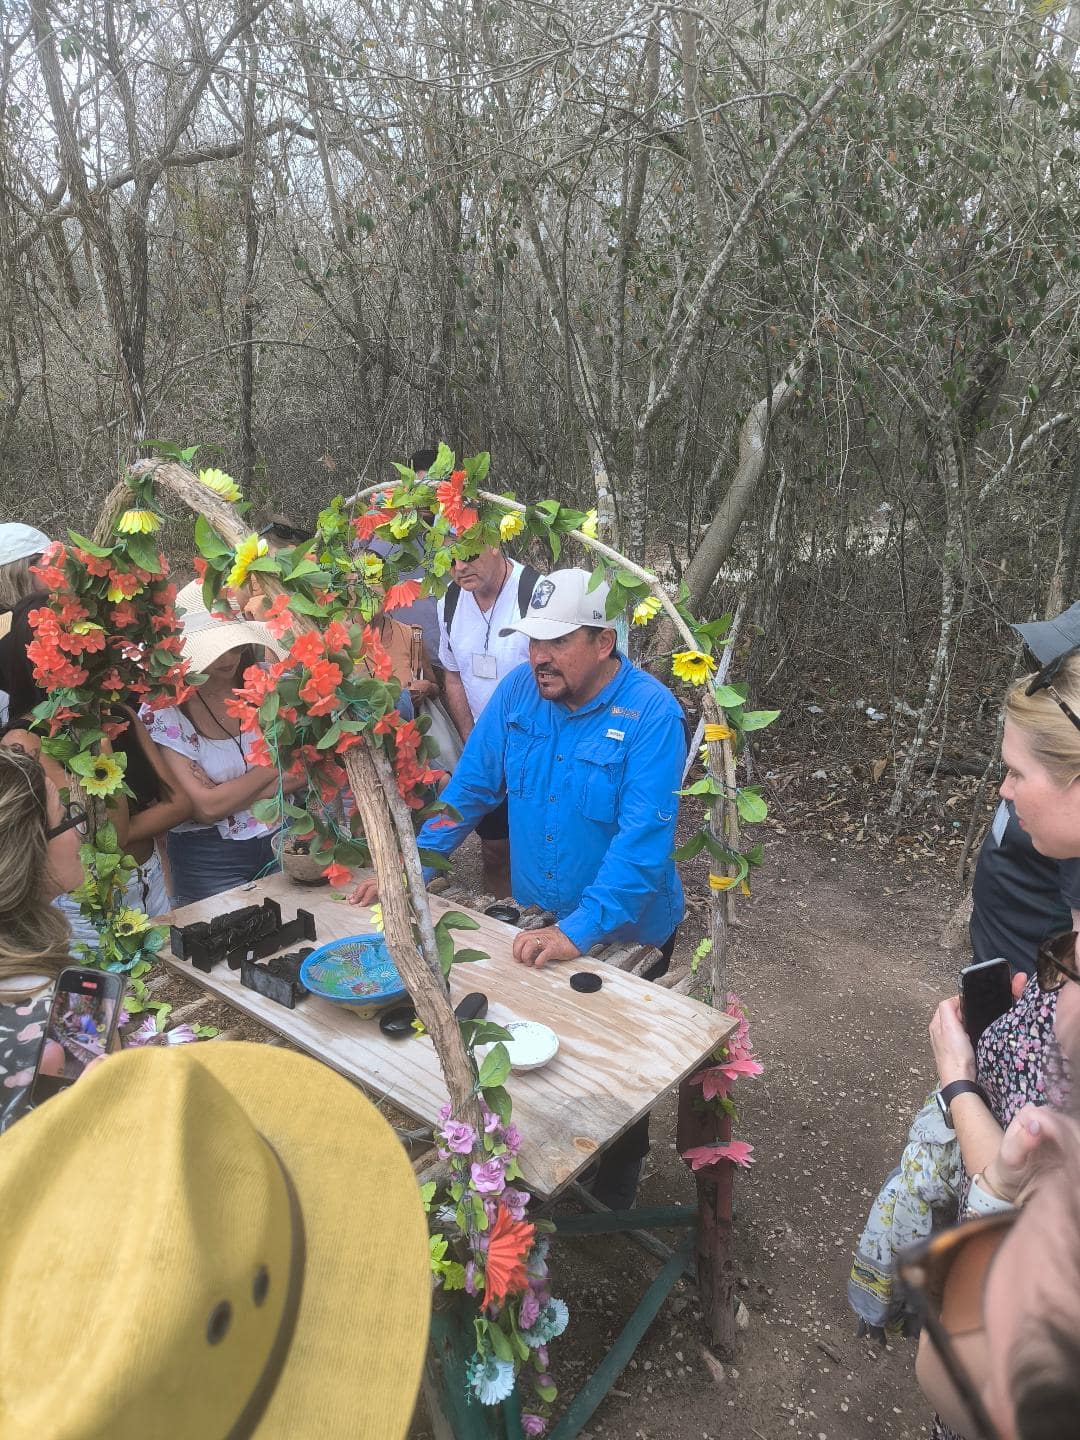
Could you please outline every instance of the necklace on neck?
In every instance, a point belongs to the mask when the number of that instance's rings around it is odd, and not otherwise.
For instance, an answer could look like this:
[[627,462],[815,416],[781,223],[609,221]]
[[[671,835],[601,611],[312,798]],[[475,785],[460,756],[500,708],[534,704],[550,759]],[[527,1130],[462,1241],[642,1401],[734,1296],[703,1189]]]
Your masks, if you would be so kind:
[[504,576],[488,610],[482,609],[474,593],[472,597],[481,618],[486,623],[483,653],[488,654],[490,637],[494,616],[494,611],[512,573],[512,563],[503,555],[504,567]]
[[228,738],[235,744],[247,769],[247,762],[242,743],[238,735],[232,733],[217,715],[200,690],[196,690],[195,694],[214,723],[222,733],[222,738]]

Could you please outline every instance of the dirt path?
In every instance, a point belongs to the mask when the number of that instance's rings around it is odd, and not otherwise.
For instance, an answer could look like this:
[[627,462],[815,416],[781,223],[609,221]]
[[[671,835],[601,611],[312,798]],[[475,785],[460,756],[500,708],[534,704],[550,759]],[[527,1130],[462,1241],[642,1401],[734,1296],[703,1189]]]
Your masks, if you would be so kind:
[[[629,1368],[591,1422],[587,1434],[622,1440],[807,1438],[813,1440],[911,1439],[929,1431],[927,1410],[913,1381],[913,1348],[906,1341],[888,1350],[857,1338],[844,1295],[852,1248],[875,1190],[896,1159],[911,1117],[934,1081],[926,1028],[936,1000],[951,989],[955,964],[936,943],[951,904],[944,885],[867,853],[812,846],[789,837],[772,839],[751,900],[742,904],[730,965],[730,985],[746,1002],[765,1075],[736,1089],[742,1120],[735,1133],[754,1142],[758,1163],[736,1183],[736,1260],[749,1319],[734,1362],[717,1382],[703,1358],[693,1289],[680,1285],[665,1305]],[[575,1391],[630,1312],[657,1264],[627,1241],[564,1242],[556,1279],[572,1310],[568,1343],[553,1347],[555,1377],[566,1396]],[[692,1198],[692,1182],[674,1152],[674,1106],[670,1098],[655,1115],[649,1170],[640,1192],[642,1204]]]

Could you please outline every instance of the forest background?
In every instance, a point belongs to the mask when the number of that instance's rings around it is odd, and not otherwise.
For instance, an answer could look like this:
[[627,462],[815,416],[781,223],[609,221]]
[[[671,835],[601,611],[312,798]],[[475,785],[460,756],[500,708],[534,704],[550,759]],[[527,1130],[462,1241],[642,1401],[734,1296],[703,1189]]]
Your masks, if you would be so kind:
[[975,835],[994,771],[996,704],[1020,654],[1006,622],[1054,612],[1075,598],[1080,538],[1078,71],[1080,4],[721,0],[690,6],[591,0],[162,0],[9,0],[0,10],[0,513],[50,530],[86,526],[118,473],[154,437],[204,445],[198,460],[232,472],[260,511],[310,518],[329,496],[390,476],[389,462],[441,437],[462,454],[491,450],[493,487],[598,509],[604,538],[688,588],[691,607],[706,618],[743,604],[738,674],[750,678],[755,702],[784,708],[757,778],[839,811],[837,832],[963,845]]

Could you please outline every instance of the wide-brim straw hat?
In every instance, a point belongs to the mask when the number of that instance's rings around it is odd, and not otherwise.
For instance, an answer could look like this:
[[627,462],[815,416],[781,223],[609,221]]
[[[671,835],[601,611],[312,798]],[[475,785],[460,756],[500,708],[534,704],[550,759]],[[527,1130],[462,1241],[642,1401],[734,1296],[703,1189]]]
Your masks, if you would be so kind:
[[237,1440],[246,1435],[262,1440],[403,1440],[409,1426],[427,1343],[431,1288],[426,1220],[412,1166],[389,1124],[357,1088],[309,1057],[255,1043],[206,1042],[179,1047],[131,1050],[104,1060],[69,1089],[25,1116],[0,1138],[0,1434],[7,1440]]
[[201,584],[192,581],[178,593],[176,603],[183,633],[183,652],[195,672],[201,672],[228,651],[249,646],[260,646],[282,660],[288,652],[264,624],[238,616],[231,619],[224,615],[207,611],[202,601]]

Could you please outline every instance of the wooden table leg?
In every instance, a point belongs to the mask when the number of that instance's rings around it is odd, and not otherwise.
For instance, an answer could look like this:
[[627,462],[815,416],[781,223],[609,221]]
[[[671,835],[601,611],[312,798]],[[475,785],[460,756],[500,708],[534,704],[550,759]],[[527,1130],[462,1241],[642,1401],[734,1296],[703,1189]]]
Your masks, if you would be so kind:
[[[712,1348],[724,1359],[732,1358],[735,1342],[735,1267],[733,1245],[732,1207],[734,1166],[730,1160],[721,1160],[694,1173],[697,1189],[697,1221],[694,1252],[697,1281],[707,1334]],[[731,1118],[702,1108],[701,1090],[685,1081],[680,1085],[676,1145],[680,1154],[688,1149],[731,1139]]]

